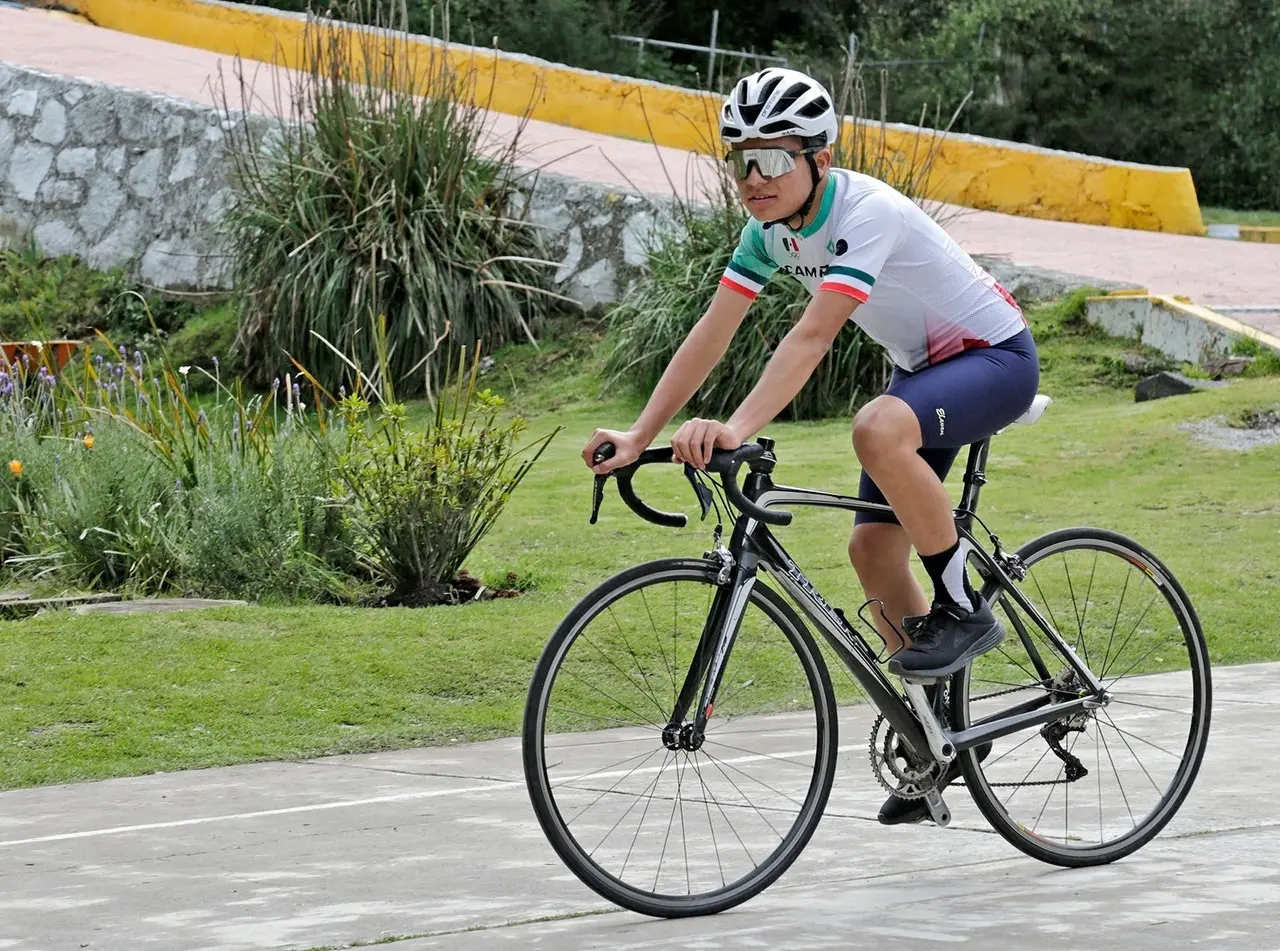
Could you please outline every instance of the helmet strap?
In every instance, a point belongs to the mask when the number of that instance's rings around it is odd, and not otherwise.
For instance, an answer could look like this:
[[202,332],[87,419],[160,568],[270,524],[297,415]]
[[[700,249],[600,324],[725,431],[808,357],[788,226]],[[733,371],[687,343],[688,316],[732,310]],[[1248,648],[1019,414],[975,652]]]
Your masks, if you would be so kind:
[[[783,224],[793,231],[798,230],[804,226],[804,220],[812,207],[820,182],[819,171],[811,153],[804,156],[811,171],[812,184],[806,199],[796,212],[782,218],[763,223],[762,227],[766,230],[778,224]],[[789,223],[798,217],[799,221],[797,226],[793,228]]]

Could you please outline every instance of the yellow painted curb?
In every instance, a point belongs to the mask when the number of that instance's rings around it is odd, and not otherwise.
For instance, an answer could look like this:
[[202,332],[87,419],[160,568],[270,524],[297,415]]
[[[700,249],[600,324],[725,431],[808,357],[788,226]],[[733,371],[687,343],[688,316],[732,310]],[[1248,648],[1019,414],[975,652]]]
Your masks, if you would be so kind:
[[1267,243],[1280,243],[1280,227],[1274,226],[1247,226],[1241,225],[1239,229],[1239,240],[1244,241]]
[[[1025,216],[1184,234],[1205,233],[1192,179],[1187,169],[1138,165],[973,136],[950,134],[940,144],[933,170],[930,198],[955,204]],[[457,68],[475,70],[476,101],[486,108],[589,131],[704,153],[720,150],[716,126],[720,97],[712,94],[566,67],[528,57],[451,44],[447,53]],[[99,26],[206,50],[298,68],[305,16],[212,0],[64,0]],[[881,140],[899,162],[912,163],[928,151],[936,133],[906,125],[867,123],[863,129],[875,151]],[[437,40],[386,31],[378,33],[382,55],[415,57],[442,48]],[[336,24],[335,29],[360,29]]]

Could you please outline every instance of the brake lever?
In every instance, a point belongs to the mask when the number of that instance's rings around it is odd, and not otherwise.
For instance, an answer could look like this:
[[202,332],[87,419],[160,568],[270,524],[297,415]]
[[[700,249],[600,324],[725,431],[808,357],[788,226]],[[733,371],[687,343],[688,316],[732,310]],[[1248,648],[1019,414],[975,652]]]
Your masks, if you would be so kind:
[[[608,475],[596,474],[594,478],[592,506],[592,511],[589,523],[594,526],[597,522],[604,495],[604,490],[608,479]],[[593,465],[597,465],[613,456],[616,452],[616,448],[613,444],[606,442],[597,447],[593,455]]]
[[716,500],[711,490],[698,479],[698,471],[686,461],[685,466],[685,477],[694,488],[694,493],[698,499],[698,503],[703,511],[703,522],[707,521],[707,516]]

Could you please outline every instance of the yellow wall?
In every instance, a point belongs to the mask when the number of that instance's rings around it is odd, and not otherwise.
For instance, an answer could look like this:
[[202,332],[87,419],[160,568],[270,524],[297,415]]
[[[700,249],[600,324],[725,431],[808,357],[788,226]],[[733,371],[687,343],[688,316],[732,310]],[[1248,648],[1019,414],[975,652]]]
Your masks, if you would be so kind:
[[[931,198],[962,205],[1034,217],[1189,234],[1202,234],[1204,229],[1189,170],[1140,166],[953,134],[943,141],[932,173]],[[529,113],[535,119],[599,133],[703,152],[719,148],[712,123],[720,98],[699,92],[569,68],[466,46],[452,46],[448,53],[457,66],[475,69],[477,97],[487,108],[510,114]],[[63,0],[99,26],[212,51],[297,67],[304,19],[264,8],[193,0]],[[888,149],[906,157],[928,149],[928,132],[920,143],[912,127],[888,126],[884,133]],[[381,42],[399,57],[430,46],[429,40],[388,33]],[[871,138],[881,135],[878,124],[867,128]]]

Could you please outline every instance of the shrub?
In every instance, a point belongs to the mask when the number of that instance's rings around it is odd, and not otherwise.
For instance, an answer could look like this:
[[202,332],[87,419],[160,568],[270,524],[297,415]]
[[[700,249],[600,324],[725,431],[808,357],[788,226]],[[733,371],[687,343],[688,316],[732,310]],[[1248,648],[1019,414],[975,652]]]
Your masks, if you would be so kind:
[[493,525],[503,506],[554,436],[554,431],[520,452],[515,446],[526,426],[521,418],[502,419],[503,401],[488,390],[477,390],[478,358],[468,372],[460,357],[456,377],[437,402],[423,432],[408,429],[404,407],[385,389],[376,412],[367,398],[369,388],[341,399],[336,410],[341,434],[319,444],[331,450],[332,470],[349,503],[349,511],[367,545],[367,556],[380,581],[391,587],[390,602],[402,604],[431,604],[449,599],[451,583],[469,554]]
[[170,336],[165,346],[169,361],[173,365],[194,367],[204,372],[188,376],[188,383],[191,390],[198,393],[212,392],[220,375],[232,378],[243,372],[243,357],[236,343],[238,325],[234,306],[226,302],[193,317]]
[[[611,385],[625,380],[645,393],[651,392],[682,342],[703,314],[730,259],[747,216],[729,175],[721,165],[718,186],[707,193],[713,212],[708,216],[689,203],[678,206],[678,229],[662,238],[649,254],[649,275],[637,282],[609,316],[610,338],[606,369]],[[686,406],[694,414],[723,418],[732,413],[753,388],[774,350],[801,316],[810,298],[802,284],[778,275],[759,296],[722,359]],[[845,327],[799,394],[779,418],[808,419],[847,414],[885,388],[892,365],[857,326]],[[853,132],[833,150],[835,165],[865,172],[889,183],[923,205],[928,201],[930,175],[941,137],[923,130],[914,154],[896,155],[888,151],[884,140],[868,125],[855,123]],[[863,116],[867,113],[862,75],[850,65],[835,93],[841,115]]]
[[44,258],[33,244],[23,248],[0,251],[0,336],[10,339],[82,338],[100,329],[131,342],[145,337],[155,329],[166,332],[182,324],[195,309],[189,304],[164,299],[154,294],[147,295],[127,278],[122,268],[103,273],[87,268],[75,257]]
[[352,381],[345,355],[366,366],[374,365],[372,323],[384,315],[391,332],[383,368],[405,396],[432,392],[457,349],[481,343],[491,348],[518,337],[531,339],[551,299],[543,289],[549,272],[535,227],[523,217],[514,164],[520,137],[494,149],[487,140],[487,113],[472,104],[475,75],[457,72],[440,45],[416,58],[382,55],[378,31],[330,31],[311,19],[303,39],[305,69],[290,79],[290,100],[268,134],[251,122],[232,133],[232,166],[239,199],[224,218],[241,305],[241,334],[247,370],[260,385],[281,371],[289,354],[331,390]]

